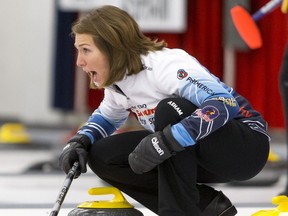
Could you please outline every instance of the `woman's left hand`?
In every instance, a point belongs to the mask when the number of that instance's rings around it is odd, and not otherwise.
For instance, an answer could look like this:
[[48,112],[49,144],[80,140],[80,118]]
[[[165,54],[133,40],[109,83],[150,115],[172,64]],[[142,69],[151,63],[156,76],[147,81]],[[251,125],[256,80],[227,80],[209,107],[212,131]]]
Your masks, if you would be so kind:
[[176,152],[181,151],[185,149],[173,138],[171,131],[170,126],[167,126],[163,131],[159,131],[147,136],[143,139],[141,141],[130,155],[129,154],[128,160],[131,168],[135,173],[140,174],[150,171],[165,160],[169,158]]

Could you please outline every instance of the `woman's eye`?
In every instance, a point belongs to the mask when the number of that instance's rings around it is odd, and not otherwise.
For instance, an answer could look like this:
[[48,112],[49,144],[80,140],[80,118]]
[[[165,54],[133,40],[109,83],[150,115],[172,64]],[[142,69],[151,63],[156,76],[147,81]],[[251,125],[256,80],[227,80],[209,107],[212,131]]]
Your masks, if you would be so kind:
[[83,53],[88,53],[90,50],[86,48],[83,48]]

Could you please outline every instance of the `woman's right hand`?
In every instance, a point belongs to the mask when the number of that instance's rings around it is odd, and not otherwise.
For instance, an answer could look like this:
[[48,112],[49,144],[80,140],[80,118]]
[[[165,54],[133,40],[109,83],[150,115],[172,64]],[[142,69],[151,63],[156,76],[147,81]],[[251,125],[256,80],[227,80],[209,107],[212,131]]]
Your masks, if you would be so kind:
[[79,163],[79,167],[75,174],[75,177],[73,178],[77,178],[79,177],[81,173],[85,173],[87,172],[87,168],[86,168],[88,152],[84,149],[82,144],[75,142],[70,142],[72,143],[68,143],[64,148],[59,158],[59,165],[62,170],[67,174],[68,174],[74,163],[74,162],[78,161]]
[[90,146],[90,141],[88,137],[84,135],[77,135],[72,138],[64,148],[59,158],[59,166],[67,175],[74,163],[74,162],[78,161],[79,162],[79,166],[74,178],[78,178],[79,177],[81,173],[86,173],[87,171],[88,150]]

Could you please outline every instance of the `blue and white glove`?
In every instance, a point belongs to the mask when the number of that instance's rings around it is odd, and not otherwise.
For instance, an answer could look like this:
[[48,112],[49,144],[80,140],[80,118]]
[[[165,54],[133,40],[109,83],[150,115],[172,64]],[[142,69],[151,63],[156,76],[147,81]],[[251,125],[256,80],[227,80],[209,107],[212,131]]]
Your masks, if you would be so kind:
[[131,168],[135,173],[140,174],[147,172],[153,169],[164,161],[169,158],[177,152],[184,150],[184,149],[175,139],[172,134],[170,125],[165,127],[163,131],[159,131],[145,137],[141,141],[130,155],[129,154],[128,160]]

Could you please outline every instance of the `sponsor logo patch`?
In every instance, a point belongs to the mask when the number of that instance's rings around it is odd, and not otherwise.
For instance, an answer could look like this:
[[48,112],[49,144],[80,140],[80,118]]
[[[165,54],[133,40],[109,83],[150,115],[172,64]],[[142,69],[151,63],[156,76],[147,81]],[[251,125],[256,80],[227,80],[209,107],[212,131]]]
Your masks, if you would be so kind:
[[198,116],[207,122],[211,122],[212,121],[219,116],[219,112],[217,108],[213,106],[205,106],[204,108],[200,109],[198,109],[195,111]]
[[174,102],[173,101],[169,101],[168,103],[171,107],[175,108],[174,109],[179,115],[180,117],[183,113],[183,112],[179,106]]
[[162,156],[164,153],[164,151],[160,148],[158,139],[156,138],[158,137],[153,137],[151,140],[153,146],[159,155]]

